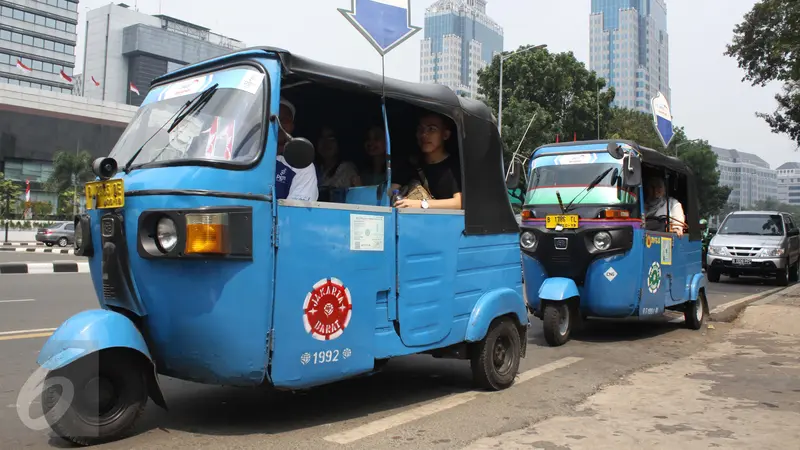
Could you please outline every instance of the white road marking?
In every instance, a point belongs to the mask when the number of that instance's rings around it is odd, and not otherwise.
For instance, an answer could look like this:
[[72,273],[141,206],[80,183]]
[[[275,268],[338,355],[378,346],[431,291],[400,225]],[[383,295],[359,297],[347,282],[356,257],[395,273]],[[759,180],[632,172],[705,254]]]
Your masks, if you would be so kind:
[[44,329],[36,329],[22,330],[10,331],[0,332],[0,336],[20,334],[34,333],[43,332],[49,332],[54,331],[57,329],[55,328],[46,328]]
[[[377,420],[349,430],[324,437],[326,441],[339,444],[348,444],[385,431],[458,406],[466,403],[478,397],[493,394],[488,392],[471,391],[453,395]],[[527,371],[520,374],[512,389],[529,380],[555,370],[566,367],[584,359],[579,357],[567,357]]]
[[719,305],[712,310],[711,309],[711,314],[717,314],[729,308],[737,305],[743,303],[747,302],[760,297],[766,297],[780,291],[784,289],[782,286],[781,288],[777,288],[740,298],[736,300]]
[[36,300],[34,299],[16,299],[12,300],[0,300],[0,303],[14,303],[29,302],[33,302]]

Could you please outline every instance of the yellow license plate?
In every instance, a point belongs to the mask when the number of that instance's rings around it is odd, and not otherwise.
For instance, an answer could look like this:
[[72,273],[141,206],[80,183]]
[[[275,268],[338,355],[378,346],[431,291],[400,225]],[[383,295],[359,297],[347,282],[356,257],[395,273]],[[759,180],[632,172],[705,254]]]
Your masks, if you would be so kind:
[[85,186],[86,204],[86,209],[105,209],[120,208],[124,206],[124,186],[122,178],[110,180],[91,182],[87,182]]
[[546,215],[546,228],[553,229],[560,225],[561,226],[566,229],[573,229],[578,228],[579,222],[579,215]]

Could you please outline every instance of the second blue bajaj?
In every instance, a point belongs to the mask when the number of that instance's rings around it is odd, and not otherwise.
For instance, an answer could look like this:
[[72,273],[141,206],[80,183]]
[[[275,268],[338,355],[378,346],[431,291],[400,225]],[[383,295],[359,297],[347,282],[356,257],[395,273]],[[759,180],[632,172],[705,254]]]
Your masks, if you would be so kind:
[[[693,173],[682,161],[628,141],[592,141],[563,143],[539,147],[531,156],[528,187],[522,213],[520,243],[522,252],[526,294],[532,314],[543,320],[545,338],[550,346],[559,346],[567,342],[574,327],[588,317],[616,318],[635,317],[644,319],[660,317],[666,310],[682,311],[689,328],[699,329],[705,321],[708,310],[706,295],[706,279],[701,266],[701,230],[699,224],[697,195]],[[681,202],[685,214],[684,233],[680,237],[667,225],[677,220],[666,215],[645,217],[645,184],[654,178],[664,180],[667,196]]]
[[[45,344],[36,361],[49,372],[41,399],[46,419],[57,434],[82,446],[118,438],[130,430],[149,398],[165,408],[157,374],[208,384],[247,387],[267,386],[287,390],[303,389],[375,372],[390,358],[419,353],[470,360],[477,386],[495,391],[512,386],[526,348],[529,321],[523,296],[517,224],[506,194],[501,141],[491,112],[484,104],[460,97],[444,86],[401,82],[363,71],[327,65],[273,48],[252,48],[183,68],[155,80],[144,102],[110,154],[93,165],[99,180],[85,185],[91,211],[76,218],[76,254],[87,256],[99,307],[68,318]],[[276,199],[276,162],[280,102],[287,97],[297,108],[297,126],[282,155],[295,170],[310,166],[316,153],[310,141],[297,136],[313,136],[320,127],[334,124],[351,149],[362,150],[363,134],[371,123],[386,124],[393,162],[410,156],[418,117],[428,110],[452,120],[451,154],[460,159],[463,184],[463,210],[396,209],[390,206],[388,183],[342,189],[331,202]],[[70,399],[61,402],[65,380],[72,387]]]

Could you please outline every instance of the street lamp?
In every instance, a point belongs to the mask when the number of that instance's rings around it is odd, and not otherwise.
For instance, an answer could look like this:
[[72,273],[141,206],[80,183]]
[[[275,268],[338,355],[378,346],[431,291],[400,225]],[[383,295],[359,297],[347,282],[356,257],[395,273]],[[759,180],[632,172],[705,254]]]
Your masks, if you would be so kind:
[[503,69],[504,61],[512,56],[517,54],[522,53],[533,50],[546,48],[548,46],[545,44],[530,47],[510,53],[506,55],[501,54],[500,57],[499,101],[498,116],[498,127],[500,135],[502,135],[502,122],[503,100]]
[[675,156],[678,157],[678,148],[684,145],[700,142],[702,142],[702,139],[691,139],[693,140],[688,140],[675,145],[674,147],[675,151]]

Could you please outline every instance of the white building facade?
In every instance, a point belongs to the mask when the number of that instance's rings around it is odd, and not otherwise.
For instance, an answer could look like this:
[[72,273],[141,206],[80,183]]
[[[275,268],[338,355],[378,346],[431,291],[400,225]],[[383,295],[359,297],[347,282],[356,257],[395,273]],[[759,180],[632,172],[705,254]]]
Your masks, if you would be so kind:
[[781,165],[776,169],[778,180],[778,200],[784,204],[795,205],[800,205],[800,163],[792,162]]
[[757,202],[778,198],[778,184],[777,171],[770,168],[769,164],[757,155],[734,150],[712,147],[712,151],[717,155],[720,175],[720,185],[730,186],[732,191],[728,199],[729,204],[736,205],[742,210],[754,207]]
[[632,109],[651,114],[651,100],[660,91],[671,102],[671,92],[669,80],[669,36],[667,32],[667,8],[665,0],[592,0],[590,22],[590,69],[596,72],[607,81],[607,85],[613,86],[616,93],[614,106]]

